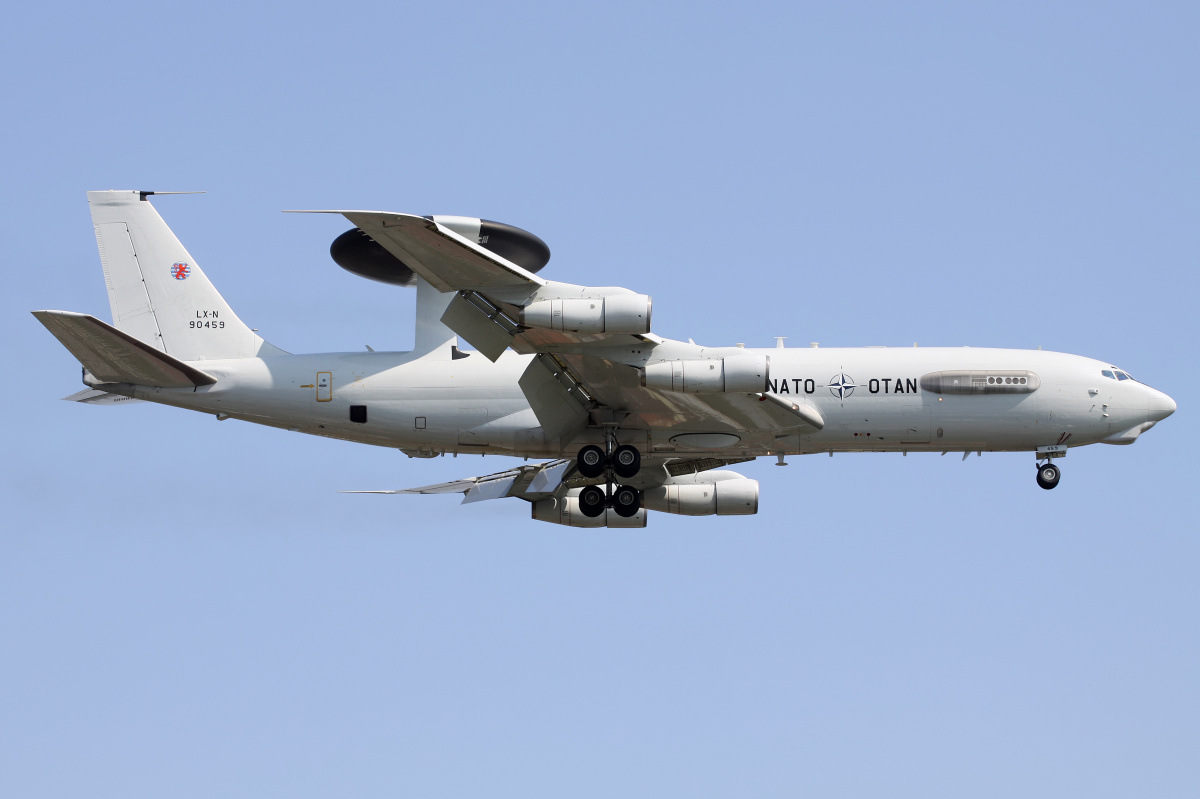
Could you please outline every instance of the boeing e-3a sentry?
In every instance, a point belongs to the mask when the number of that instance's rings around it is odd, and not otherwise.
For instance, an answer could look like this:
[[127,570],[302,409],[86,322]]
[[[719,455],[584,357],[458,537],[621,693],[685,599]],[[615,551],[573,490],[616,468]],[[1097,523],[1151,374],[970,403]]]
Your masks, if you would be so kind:
[[[154,191],[88,192],[114,324],[84,314],[50,310],[33,313],[82,363],[85,390],[67,399],[98,403],[144,400],[295,431],[399,449],[414,459],[461,453],[507,455],[527,461],[492,475],[388,493],[465,493],[464,503],[510,496],[528,500],[536,520],[579,527],[642,527],[650,510],[687,515],[744,515],[758,512],[759,483],[725,467],[757,458],[820,453],[1024,451],[1035,455],[1037,485],[1050,490],[1060,482],[1058,460],[1074,447],[1097,443],[1129,444],[1176,410],[1175,401],[1108,362],[1040,350],[953,348],[777,348],[710,347],[658,337],[651,332],[652,298],[624,288],[573,285],[541,278],[550,251],[539,238],[519,228],[476,218],[337,210],[354,225],[330,247],[335,262],[359,276],[417,288],[416,336],[413,351],[290,354],[264,341],[236,316],[147,199]],[[459,349],[459,336],[475,349]]]

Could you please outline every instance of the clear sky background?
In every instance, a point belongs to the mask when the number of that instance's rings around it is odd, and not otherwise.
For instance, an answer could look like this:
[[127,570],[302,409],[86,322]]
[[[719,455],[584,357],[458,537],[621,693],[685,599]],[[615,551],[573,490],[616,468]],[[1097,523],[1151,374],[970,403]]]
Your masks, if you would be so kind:
[[[1196,468],[1200,15],[1194,3],[452,4],[74,3],[7,7],[1,37],[2,332],[6,351],[0,545],[0,795],[16,797],[1063,797],[1194,797],[1200,794],[1200,603]],[[764,491],[757,517],[684,519],[654,513],[645,531],[576,530],[534,522],[519,500],[458,507],[456,497],[341,496],[336,489],[411,486],[500,470],[506,458],[408,460],[400,452],[302,436],[152,405],[94,407],[58,401],[80,388],[78,364],[27,312],[51,307],[111,318],[84,193],[87,189],[208,190],[205,196],[157,198],[156,206],[243,319],[290,352],[404,348],[412,342],[413,292],[355,278],[329,260],[328,243],[350,225],[338,217],[281,215],[281,208],[358,208],[483,216],[535,231],[554,251],[544,275],[569,282],[621,285],[655,297],[655,333],[716,345],[938,345],[1040,347],[1107,359],[1176,398],[1180,411],[1132,446],[1072,450],[1056,491],[1037,489],[1031,454],[808,457],[745,466]]]

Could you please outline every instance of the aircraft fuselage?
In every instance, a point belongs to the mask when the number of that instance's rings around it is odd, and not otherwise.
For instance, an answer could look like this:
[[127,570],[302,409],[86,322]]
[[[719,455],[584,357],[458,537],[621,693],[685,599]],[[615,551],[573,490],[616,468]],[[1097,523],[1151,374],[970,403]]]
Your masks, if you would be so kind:
[[[1035,350],[963,348],[831,348],[743,350],[770,357],[769,393],[816,408],[824,420],[824,429],[794,436],[783,430],[746,429],[738,435],[674,440],[679,435],[708,433],[704,419],[687,412],[692,395],[654,392],[665,411],[626,417],[617,438],[653,453],[709,454],[722,457],[861,451],[1030,451],[1053,445],[1076,446],[1100,442],[1129,443],[1176,407],[1169,397],[1135,380],[1106,377],[1112,366],[1086,357]],[[495,364],[476,354],[452,360],[401,353],[353,352],[196,362],[218,381],[213,385],[182,389],[129,387],[131,397],[297,431],[404,450],[410,454],[467,453],[502,454],[522,457],[573,456],[582,444],[604,440],[593,428],[571,441],[547,440],[517,381],[533,357],[508,351]],[[949,382],[931,391],[929,374],[984,378],[990,374],[1031,374],[1038,385],[956,394]]]

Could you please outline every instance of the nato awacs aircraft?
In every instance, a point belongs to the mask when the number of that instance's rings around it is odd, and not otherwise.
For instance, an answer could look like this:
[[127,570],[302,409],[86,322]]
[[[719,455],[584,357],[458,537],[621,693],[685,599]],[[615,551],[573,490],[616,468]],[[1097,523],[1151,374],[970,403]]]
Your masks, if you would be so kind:
[[[416,338],[413,351],[290,354],[266,342],[237,317],[148,201],[151,192],[105,191],[88,193],[114,324],[80,313],[38,310],[34,315],[82,362],[85,390],[67,399],[96,403],[144,400],[311,434],[397,448],[414,459],[449,453],[498,454],[527,459],[525,463],[492,475],[391,493],[465,493],[464,503],[510,496],[528,500],[534,519],[578,527],[644,527],[648,510],[687,515],[743,515],[757,512],[759,483],[724,467],[764,456],[851,452],[942,452],[1020,451],[1035,454],[1038,486],[1054,489],[1061,475],[1056,461],[1074,447],[1095,443],[1128,444],[1175,411],[1175,401],[1106,361],[1046,351],[960,348],[783,348],[710,347],[658,337],[651,332],[651,298],[624,288],[582,286],[546,280],[538,274],[550,258],[542,239],[518,228],[475,218],[338,210],[355,226],[332,242],[331,255],[339,265],[365,278],[417,288]],[[459,336],[475,350],[458,349]]]

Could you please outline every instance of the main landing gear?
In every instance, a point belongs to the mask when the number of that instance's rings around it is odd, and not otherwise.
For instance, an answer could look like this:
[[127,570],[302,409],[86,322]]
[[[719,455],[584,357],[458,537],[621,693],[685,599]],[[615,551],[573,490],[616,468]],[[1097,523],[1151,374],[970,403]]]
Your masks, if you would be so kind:
[[587,445],[581,449],[577,457],[577,467],[581,475],[587,478],[594,478],[602,476],[607,468],[611,468],[618,477],[629,479],[636,475],[640,469],[641,454],[634,446],[624,445],[616,447],[611,456],[607,456],[601,447],[594,445]]
[[588,445],[582,448],[577,457],[577,469],[584,478],[607,476],[605,487],[594,485],[583,488],[578,498],[580,510],[586,517],[599,517],[609,506],[621,517],[633,517],[641,508],[642,495],[640,490],[627,485],[615,485],[614,477],[626,479],[634,477],[640,469],[641,456],[638,448],[628,445],[614,446],[611,434],[606,447],[612,454],[606,454],[605,449],[595,445]]
[[611,494],[599,485],[586,486],[581,492],[578,498],[580,510],[586,516],[593,518],[602,515],[607,507],[611,507],[618,515],[627,518],[636,515],[641,508],[641,492],[631,486],[619,485],[613,489],[611,485],[607,486]]
[[1043,464],[1039,464],[1036,479],[1038,485],[1042,488],[1047,490],[1055,488],[1058,484],[1061,477],[1061,470],[1050,461],[1047,461]]
[[604,472],[607,464],[607,457],[602,449],[595,445],[589,445],[582,448],[577,457],[577,469],[583,477],[590,478],[600,477]]

